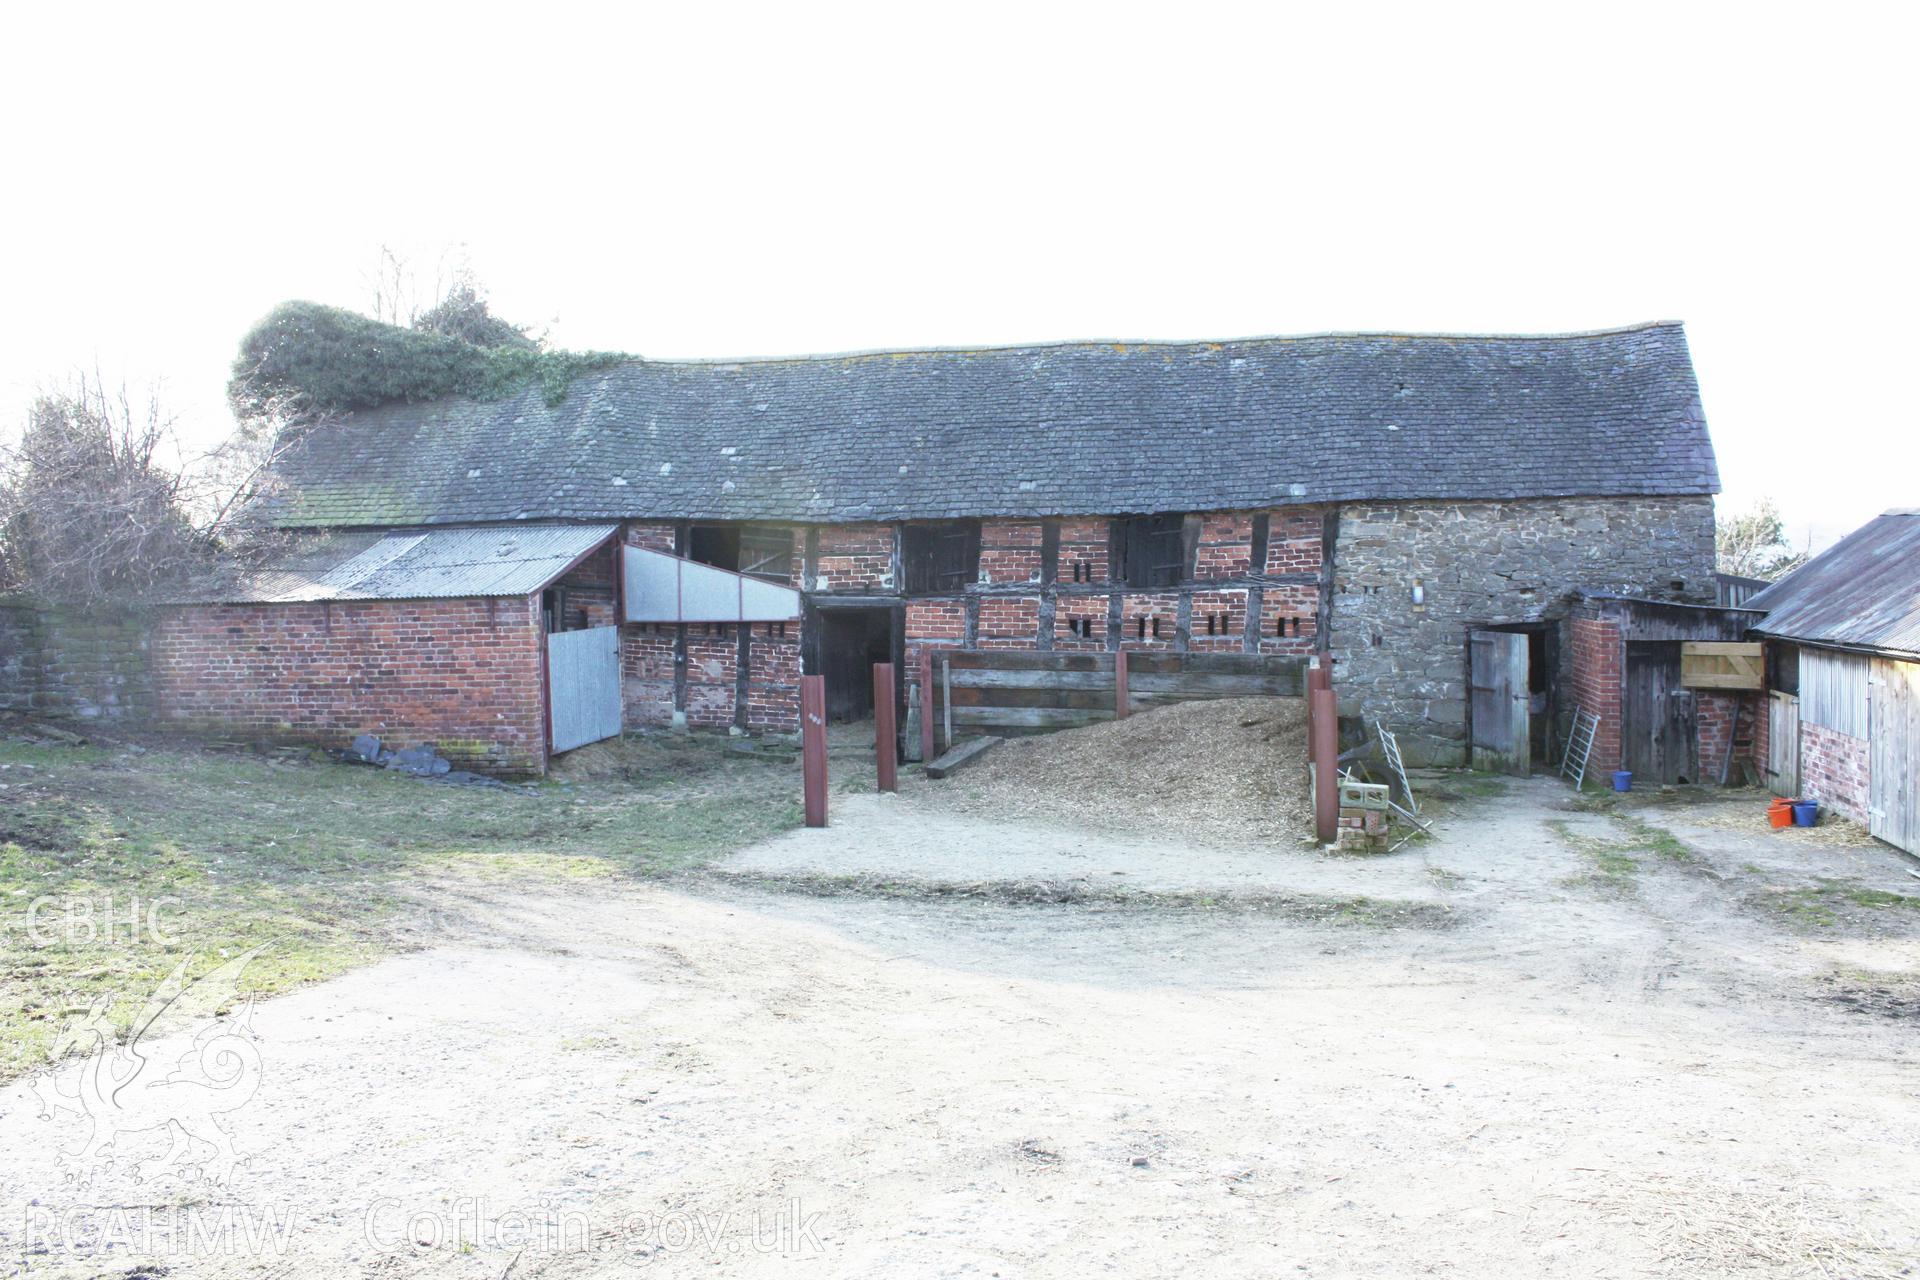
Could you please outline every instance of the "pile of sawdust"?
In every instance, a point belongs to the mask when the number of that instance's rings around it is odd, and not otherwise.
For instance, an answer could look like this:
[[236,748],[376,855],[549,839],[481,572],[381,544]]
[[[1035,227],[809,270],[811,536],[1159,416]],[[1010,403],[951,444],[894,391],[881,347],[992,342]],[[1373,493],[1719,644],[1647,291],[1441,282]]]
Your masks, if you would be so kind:
[[1204,828],[1208,835],[1245,839],[1294,841],[1312,832],[1312,805],[1308,787],[1305,701],[1297,698],[1247,697],[1173,704],[1084,728],[1007,741],[948,783],[933,786],[955,803],[984,815],[1041,818],[1129,828],[1147,824],[1185,829]]

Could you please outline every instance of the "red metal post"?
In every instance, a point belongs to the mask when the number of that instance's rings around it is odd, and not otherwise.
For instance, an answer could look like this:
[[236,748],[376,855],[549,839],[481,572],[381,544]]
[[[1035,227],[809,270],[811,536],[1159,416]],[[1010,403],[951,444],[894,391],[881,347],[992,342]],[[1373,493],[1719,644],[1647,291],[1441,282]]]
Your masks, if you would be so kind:
[[898,741],[895,667],[891,662],[873,664],[873,679],[877,788],[883,792],[897,792]]
[[1127,651],[1123,647],[1115,652],[1115,716],[1119,719],[1125,719],[1129,713],[1129,667]]
[[922,648],[919,661],[921,724],[921,747],[923,764],[936,759],[935,700],[933,681],[933,657],[932,648]]
[[1333,842],[1337,837],[1338,803],[1337,795],[1338,741],[1337,709],[1334,694],[1330,688],[1312,688],[1309,694],[1309,746],[1314,778],[1314,808],[1317,839],[1323,844]]
[[801,677],[801,720],[805,825],[811,827],[827,827],[828,778],[827,773],[827,746],[824,677],[815,675]]

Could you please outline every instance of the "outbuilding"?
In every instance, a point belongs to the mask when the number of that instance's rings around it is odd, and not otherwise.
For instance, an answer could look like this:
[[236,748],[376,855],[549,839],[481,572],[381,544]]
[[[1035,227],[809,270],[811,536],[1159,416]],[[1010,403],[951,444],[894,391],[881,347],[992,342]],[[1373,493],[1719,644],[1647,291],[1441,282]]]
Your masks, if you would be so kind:
[[1745,603],[1765,613],[1752,632],[1764,641],[1768,707],[1756,753],[1764,761],[1774,792],[1817,800],[1833,811],[1866,824],[1873,835],[1909,852],[1920,853],[1920,509],[1887,511]]

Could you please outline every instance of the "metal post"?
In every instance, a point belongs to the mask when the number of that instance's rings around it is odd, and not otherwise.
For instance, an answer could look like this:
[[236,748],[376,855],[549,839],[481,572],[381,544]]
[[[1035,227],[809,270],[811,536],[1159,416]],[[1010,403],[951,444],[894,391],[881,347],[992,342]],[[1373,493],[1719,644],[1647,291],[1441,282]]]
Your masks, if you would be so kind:
[[873,664],[873,683],[877,788],[883,792],[897,792],[898,747],[895,667],[891,662]]
[[921,650],[919,665],[921,716],[921,747],[923,763],[931,763],[936,757],[936,731],[934,718],[935,702],[933,675],[932,648]]
[[815,675],[801,677],[801,698],[804,824],[810,827],[827,827],[827,747],[824,676]]
[[1123,648],[1119,648],[1115,655],[1115,715],[1117,719],[1125,719],[1129,713],[1129,667],[1128,652]]
[[1337,709],[1334,694],[1330,688],[1313,688],[1309,694],[1309,744],[1313,773],[1316,838],[1323,844],[1332,842],[1337,838],[1338,810],[1337,788],[1338,742]]

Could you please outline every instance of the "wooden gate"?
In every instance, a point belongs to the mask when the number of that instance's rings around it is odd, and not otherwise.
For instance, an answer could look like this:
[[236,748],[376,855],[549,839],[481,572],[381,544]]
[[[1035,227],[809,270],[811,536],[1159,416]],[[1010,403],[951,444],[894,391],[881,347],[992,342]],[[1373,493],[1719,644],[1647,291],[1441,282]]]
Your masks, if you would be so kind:
[[1680,641],[1627,641],[1626,688],[1622,733],[1623,767],[1633,772],[1636,780],[1651,783],[1693,782],[1699,779],[1695,698],[1692,691],[1682,686],[1682,653]]
[[1869,827],[1871,834],[1909,852],[1920,853],[1920,663],[1874,659],[1870,678],[1869,753]]
[[1797,695],[1776,691],[1771,692],[1769,700],[1768,751],[1767,769],[1769,788],[1774,794],[1784,797],[1799,798],[1799,703]]
[[551,748],[556,754],[621,733],[622,721],[618,627],[608,626],[548,634],[547,641]]
[[1478,631],[1469,634],[1469,679],[1472,767],[1478,770],[1523,775],[1530,772],[1529,641],[1525,634]]

